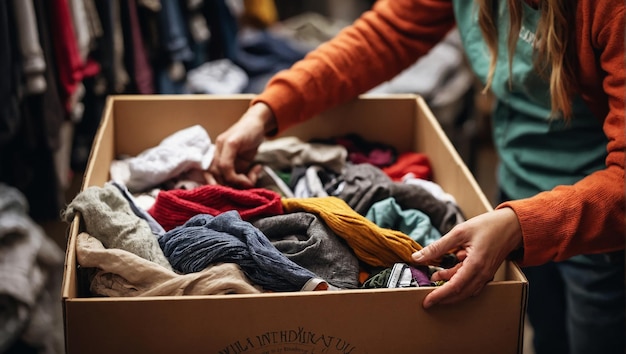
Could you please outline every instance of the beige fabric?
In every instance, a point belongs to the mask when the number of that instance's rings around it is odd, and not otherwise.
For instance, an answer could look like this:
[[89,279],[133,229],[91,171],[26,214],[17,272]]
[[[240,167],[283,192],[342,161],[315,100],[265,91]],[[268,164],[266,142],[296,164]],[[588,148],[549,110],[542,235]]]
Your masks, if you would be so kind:
[[91,281],[90,289],[93,294],[114,297],[126,296],[130,297],[143,296],[157,296],[243,294],[251,294],[263,292],[261,288],[252,284],[242,271],[238,264],[230,263],[224,263],[211,265],[201,272],[180,275],[156,263],[144,259],[130,252],[118,249],[106,249],[99,240],[83,232],[78,235],[76,249],[77,259],[81,267],[98,269]]

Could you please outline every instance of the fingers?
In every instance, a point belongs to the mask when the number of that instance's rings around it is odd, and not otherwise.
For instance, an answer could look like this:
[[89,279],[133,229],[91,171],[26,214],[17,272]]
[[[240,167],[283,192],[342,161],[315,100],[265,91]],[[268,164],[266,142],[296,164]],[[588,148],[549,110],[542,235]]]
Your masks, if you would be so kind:
[[204,171],[203,174],[203,176],[207,185],[214,185],[219,184],[216,178],[212,172],[208,171]]
[[229,185],[243,189],[255,187],[260,169],[251,167],[260,145],[264,140],[266,129],[275,129],[275,121],[269,107],[263,104],[256,104],[250,107],[238,121],[218,136],[215,143],[216,147],[214,160],[210,169],[218,184]]
[[217,184],[228,185],[232,185],[241,188],[252,188],[256,183],[258,172],[258,170],[251,170],[246,173],[238,173],[236,168],[238,149],[231,144],[222,140],[218,137],[216,144],[216,152],[214,160],[210,168],[211,174]]
[[[454,249],[458,249],[465,241],[461,238],[462,233],[458,231],[458,228],[453,228],[450,232],[438,240],[418,251],[412,254],[412,260],[417,264],[425,264],[444,255]],[[463,258],[466,254],[462,254]]]
[[215,168],[219,169],[219,172],[213,174],[216,184],[227,185],[232,186],[243,189],[253,188],[256,183],[258,171],[256,170],[250,170],[247,174],[240,173],[236,173],[234,168],[230,168],[222,169],[218,166]]
[[442,285],[438,287],[426,296],[423,303],[423,307],[426,309],[430,308],[437,304],[445,304],[452,303],[468,298],[483,287],[470,278],[468,272],[463,272],[463,269],[459,269],[451,279]]
[[453,275],[457,274],[456,273],[460,268],[463,264],[459,263],[454,266],[454,267],[447,269],[443,269],[436,272],[431,276],[431,280],[436,281],[444,280],[447,281],[451,279]]
[[486,271],[480,271],[479,267],[467,261],[455,265],[455,267],[438,271],[432,277],[433,280],[447,280],[447,282],[438,287],[426,296],[423,303],[423,307],[427,309],[437,304],[446,304],[455,303],[462,300],[479,295],[486,284],[493,280],[493,274]]

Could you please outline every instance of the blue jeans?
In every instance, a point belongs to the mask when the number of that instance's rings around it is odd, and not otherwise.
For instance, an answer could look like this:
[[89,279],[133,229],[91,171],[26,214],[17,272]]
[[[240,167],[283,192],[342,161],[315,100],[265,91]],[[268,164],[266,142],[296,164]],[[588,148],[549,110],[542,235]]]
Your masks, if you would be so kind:
[[621,255],[617,254],[609,255],[605,254],[578,256],[562,262],[551,262],[542,266],[522,268],[529,282],[528,318],[534,330],[533,344],[536,354],[551,353],[600,353],[604,354],[615,353],[623,354],[625,350],[625,300],[624,285],[625,277],[623,251]]
[[[626,349],[625,338],[626,334],[625,317],[626,302],[625,291],[624,251],[608,254],[580,255],[561,262],[552,262],[539,266],[522,268],[529,282],[529,291],[527,313],[530,323],[534,330],[533,343],[535,354],[545,354],[576,353],[585,354],[624,354]],[[501,195],[501,201],[507,200],[506,196]]]

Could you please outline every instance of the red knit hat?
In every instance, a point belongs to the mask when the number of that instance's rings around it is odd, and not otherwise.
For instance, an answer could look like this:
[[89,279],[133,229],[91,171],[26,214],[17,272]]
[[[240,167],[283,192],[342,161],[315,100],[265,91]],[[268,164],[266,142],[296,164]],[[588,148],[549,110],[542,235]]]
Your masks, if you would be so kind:
[[220,185],[205,185],[191,190],[176,189],[160,191],[148,213],[167,231],[184,224],[190,218],[198,214],[207,214],[215,216],[230,210],[237,210],[243,220],[248,221],[259,217],[283,214],[280,194],[264,188],[255,188],[244,190],[240,190]]

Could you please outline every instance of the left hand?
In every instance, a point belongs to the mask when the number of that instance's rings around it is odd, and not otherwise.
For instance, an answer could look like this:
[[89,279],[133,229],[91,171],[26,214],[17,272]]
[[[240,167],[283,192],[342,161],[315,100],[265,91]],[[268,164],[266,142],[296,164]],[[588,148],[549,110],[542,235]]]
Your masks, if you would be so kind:
[[413,261],[417,264],[426,264],[430,261],[444,255],[453,249],[459,249],[457,256],[460,262],[453,268],[441,270],[432,275],[432,280],[447,280],[444,284],[438,287],[426,296],[422,306],[427,309],[437,304],[445,304],[458,302],[469,297],[478,295],[485,285],[492,280],[497,270],[509,254],[523,245],[521,227],[514,211],[510,207],[483,213],[456,226],[440,239],[412,255]]

